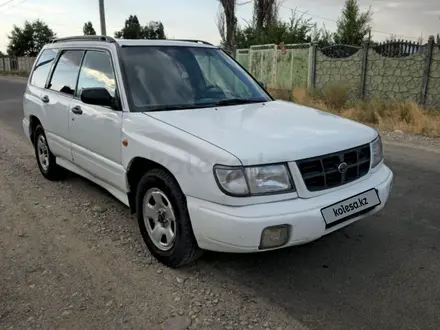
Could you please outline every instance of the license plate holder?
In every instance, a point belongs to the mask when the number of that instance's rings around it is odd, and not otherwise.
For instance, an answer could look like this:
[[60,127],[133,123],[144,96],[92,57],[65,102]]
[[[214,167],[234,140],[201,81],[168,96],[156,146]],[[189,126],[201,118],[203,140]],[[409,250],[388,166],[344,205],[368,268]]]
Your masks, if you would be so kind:
[[371,189],[366,191],[348,198],[326,207],[320,210],[327,228],[331,227],[340,223],[347,220],[353,216],[365,210],[373,208],[381,204],[381,202],[376,189]]

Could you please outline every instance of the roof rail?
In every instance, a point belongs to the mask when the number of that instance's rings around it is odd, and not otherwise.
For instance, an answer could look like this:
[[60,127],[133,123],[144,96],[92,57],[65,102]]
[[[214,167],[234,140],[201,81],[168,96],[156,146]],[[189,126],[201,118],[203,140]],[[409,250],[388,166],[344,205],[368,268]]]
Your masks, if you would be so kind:
[[178,41],[191,42],[204,44],[214,46],[210,43],[205,41],[193,39],[170,39],[173,40]]
[[59,42],[76,41],[100,41],[112,43],[116,42],[117,41],[113,38],[108,36],[94,35],[87,35],[83,36],[75,36],[60,38],[54,39],[50,42],[55,43]]

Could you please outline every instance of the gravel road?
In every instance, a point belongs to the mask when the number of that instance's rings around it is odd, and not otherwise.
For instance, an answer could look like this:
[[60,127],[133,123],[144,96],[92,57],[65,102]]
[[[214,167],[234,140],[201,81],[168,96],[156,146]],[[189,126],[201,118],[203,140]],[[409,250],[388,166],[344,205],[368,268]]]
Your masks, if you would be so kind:
[[55,183],[44,180],[38,171],[31,146],[21,132],[21,98],[24,87],[22,79],[0,79],[0,329],[259,329],[438,329],[440,325],[440,238],[440,219],[438,215],[440,199],[439,175],[440,153],[388,144],[385,149],[388,162],[397,177],[388,207],[381,213],[308,245],[264,254],[240,255],[209,253],[193,267],[177,270],[168,269],[152,259],[144,246],[134,218],[130,217],[128,209],[96,185],[74,175],[61,182]]

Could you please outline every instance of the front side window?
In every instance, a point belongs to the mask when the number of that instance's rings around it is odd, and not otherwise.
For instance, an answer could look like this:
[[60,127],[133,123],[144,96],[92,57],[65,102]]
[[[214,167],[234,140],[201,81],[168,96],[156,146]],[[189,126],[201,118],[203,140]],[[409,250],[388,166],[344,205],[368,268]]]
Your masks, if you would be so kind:
[[101,51],[87,51],[85,54],[78,81],[77,94],[78,98],[81,94],[81,91],[85,88],[92,88],[101,87],[106,88],[113,98],[115,94],[115,77],[112,63],[110,55],[108,53]]
[[42,53],[38,59],[31,77],[31,85],[36,86],[34,87],[44,88],[46,83],[47,78],[52,64],[57,55],[58,51],[57,49],[45,49]]
[[140,46],[132,47],[122,47],[122,56],[128,89],[128,95],[132,111],[154,111],[196,108],[271,101],[271,99],[257,83],[239,66],[228,56],[218,49],[201,47],[151,46]]
[[48,86],[49,89],[70,95],[74,95],[76,83],[82,58],[84,52],[80,50],[67,50],[62,53],[57,63],[55,68],[50,82]]

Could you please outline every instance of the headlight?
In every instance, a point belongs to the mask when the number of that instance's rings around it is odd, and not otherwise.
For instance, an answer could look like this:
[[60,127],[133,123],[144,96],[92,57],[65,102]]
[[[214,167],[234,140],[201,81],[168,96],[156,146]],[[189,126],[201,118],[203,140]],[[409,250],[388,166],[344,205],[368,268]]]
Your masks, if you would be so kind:
[[371,168],[373,168],[377,166],[383,159],[384,157],[383,152],[382,141],[380,135],[371,143],[371,155],[372,159]]
[[271,194],[295,191],[289,172],[285,164],[279,164],[275,165],[256,166],[242,167],[215,166],[214,171],[218,185],[226,194],[237,196],[247,196],[254,195]]
[[244,196],[249,194],[249,190],[248,185],[245,178],[243,168],[234,168],[236,169],[230,168],[218,167],[214,169],[217,180],[218,185],[228,194],[240,196]]

